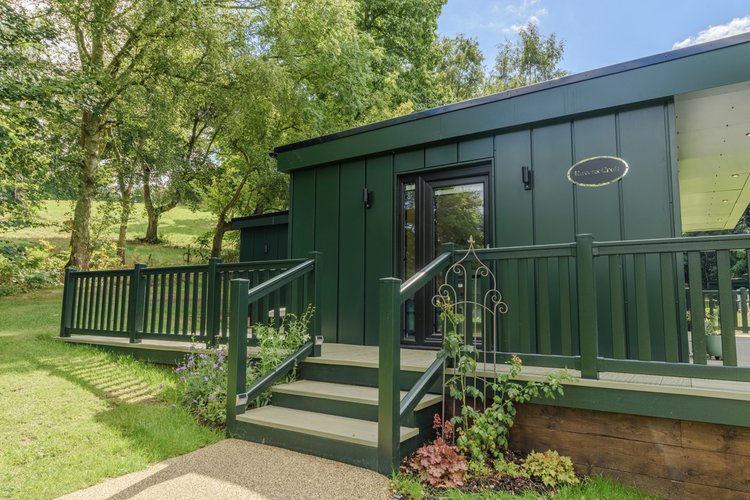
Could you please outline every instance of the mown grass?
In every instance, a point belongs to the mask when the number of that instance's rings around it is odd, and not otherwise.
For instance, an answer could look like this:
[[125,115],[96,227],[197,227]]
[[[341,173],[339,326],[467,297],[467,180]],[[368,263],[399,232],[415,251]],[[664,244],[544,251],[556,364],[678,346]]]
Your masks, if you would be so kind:
[[172,370],[101,352],[88,347],[67,345],[55,339],[59,326],[61,290],[55,289],[0,299],[0,455],[0,498],[52,498],[99,482],[104,479],[142,469],[158,461],[194,450],[222,439],[220,432],[199,425],[185,409],[171,406],[177,397],[176,380]]
[[[145,235],[147,222],[143,203],[135,203],[132,209],[130,222],[128,226],[128,241],[126,245],[126,253],[127,267],[136,262],[145,262],[151,266],[180,265],[186,262],[188,247],[191,247],[191,263],[204,261],[195,255],[195,238],[211,230],[214,224],[213,217],[210,213],[202,211],[194,211],[186,207],[179,206],[165,213],[159,221],[159,237],[164,241],[157,245],[145,244],[137,240]],[[34,242],[45,239],[59,249],[67,251],[70,234],[64,227],[65,222],[72,220],[73,201],[44,201],[36,221],[32,226],[0,234],[1,239]],[[117,210],[116,206],[94,201],[93,212],[94,227],[104,210]],[[102,236],[113,241],[117,239],[118,225],[116,218],[102,232]]]
[[[478,493],[467,493],[452,489],[443,491],[436,495],[429,495],[419,481],[412,477],[398,474],[393,477],[391,485],[392,490],[412,500],[432,499],[449,500],[537,500],[551,497],[530,492],[520,495],[490,491]],[[552,498],[559,500],[603,499],[610,500],[648,500],[657,498],[648,495],[636,488],[630,487],[600,476],[594,476],[577,486],[561,488]]]

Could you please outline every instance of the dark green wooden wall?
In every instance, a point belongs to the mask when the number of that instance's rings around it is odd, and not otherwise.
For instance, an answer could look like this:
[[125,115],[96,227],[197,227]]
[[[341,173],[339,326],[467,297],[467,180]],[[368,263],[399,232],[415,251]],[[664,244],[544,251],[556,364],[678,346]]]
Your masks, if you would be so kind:
[[[327,342],[377,344],[377,278],[395,275],[397,175],[409,172],[490,162],[493,166],[493,246],[503,246],[571,242],[579,233],[592,233],[598,241],[676,236],[680,230],[676,175],[676,160],[673,156],[673,107],[668,101],[510,131],[497,131],[449,142],[291,172],[291,257],[302,257],[314,249],[324,253],[323,324]],[[630,163],[630,171],[620,183],[598,188],[574,187],[566,178],[567,169],[578,160],[597,155],[620,156]],[[534,188],[526,192],[521,181],[521,166],[530,166],[534,174]],[[502,269],[508,300],[517,292],[512,281],[517,271]],[[516,330],[503,340],[505,349],[518,347],[519,334]],[[373,194],[373,206],[366,210],[362,202],[362,191],[366,186]],[[609,355],[612,348],[608,335],[601,338],[602,354]],[[608,310],[600,311],[600,330],[607,331]],[[597,280],[606,294],[606,270],[601,269]],[[563,348],[553,334],[552,352],[560,352]],[[519,323],[512,310],[507,320]],[[660,330],[655,313],[653,328]],[[660,346],[653,345],[655,355]]]
[[240,231],[240,261],[246,262],[264,260],[274,260],[287,258],[288,252],[288,225],[284,223],[271,226],[252,227],[242,228]]

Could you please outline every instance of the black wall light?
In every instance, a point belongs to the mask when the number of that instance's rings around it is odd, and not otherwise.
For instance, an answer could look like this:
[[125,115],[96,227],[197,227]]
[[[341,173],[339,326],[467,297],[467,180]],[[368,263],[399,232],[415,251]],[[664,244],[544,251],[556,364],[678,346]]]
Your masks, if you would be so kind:
[[363,202],[366,208],[370,209],[373,203],[373,193],[366,188],[364,188],[363,191]]
[[524,190],[528,191],[532,189],[533,181],[533,173],[529,166],[522,166],[521,171],[522,169],[522,179]]

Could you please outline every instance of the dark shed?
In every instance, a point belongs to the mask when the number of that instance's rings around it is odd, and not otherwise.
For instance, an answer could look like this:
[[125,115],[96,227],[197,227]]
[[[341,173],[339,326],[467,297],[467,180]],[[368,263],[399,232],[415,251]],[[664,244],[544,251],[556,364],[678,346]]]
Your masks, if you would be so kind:
[[[693,231],[733,228],[750,200],[750,82],[750,33],[410,115],[275,149],[279,168],[291,175],[290,257],[297,258],[315,249],[324,253],[323,328],[328,342],[376,345],[378,341],[378,278],[390,276],[405,278],[434,257],[441,242],[471,233],[481,244],[496,247],[570,242],[580,233],[592,233],[598,241],[675,237]],[[574,163],[597,156],[621,157],[629,166],[628,174],[618,181],[597,188],[573,185],[565,175]],[[456,199],[473,200],[472,210],[455,211]],[[406,331],[404,340],[428,347],[434,338],[409,339]],[[654,307],[661,308],[657,283],[653,291]],[[503,292],[512,295],[517,287],[506,280]],[[611,320],[604,309],[598,315],[602,325]],[[601,275],[600,293],[607,294],[606,276]],[[601,349],[605,356],[612,349],[602,337]],[[652,330],[662,329],[654,313]],[[665,348],[654,344],[655,359]]]
[[243,262],[251,261],[288,259],[288,224],[289,212],[284,210],[279,212],[235,218],[230,221],[231,230],[240,230],[240,239],[239,260]]

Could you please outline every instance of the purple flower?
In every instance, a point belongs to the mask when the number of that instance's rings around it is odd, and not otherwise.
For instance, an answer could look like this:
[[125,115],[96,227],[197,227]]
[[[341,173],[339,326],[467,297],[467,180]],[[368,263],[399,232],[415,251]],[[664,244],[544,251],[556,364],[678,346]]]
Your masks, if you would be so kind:
[[193,399],[192,402],[194,404],[198,404],[198,401],[195,399]]
[[171,404],[170,407],[171,408],[173,409],[177,407],[176,406],[175,404]]
[[209,380],[210,379],[206,376],[203,377],[203,378],[205,382],[208,382]]
[[216,398],[217,397],[213,394],[211,394],[208,396],[208,400],[211,401],[215,400]]
[[180,381],[183,382],[187,381],[186,380],[186,379],[183,375],[181,378],[180,376]]
[[159,387],[160,390],[163,389],[163,384],[160,384]]
[[219,363],[216,363],[212,365],[213,369],[217,369],[219,365],[217,364]]

